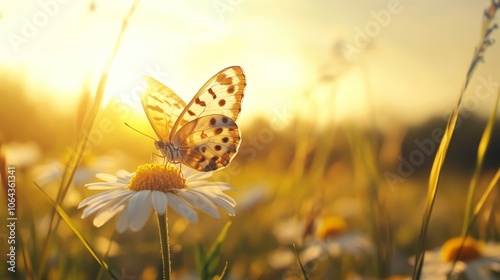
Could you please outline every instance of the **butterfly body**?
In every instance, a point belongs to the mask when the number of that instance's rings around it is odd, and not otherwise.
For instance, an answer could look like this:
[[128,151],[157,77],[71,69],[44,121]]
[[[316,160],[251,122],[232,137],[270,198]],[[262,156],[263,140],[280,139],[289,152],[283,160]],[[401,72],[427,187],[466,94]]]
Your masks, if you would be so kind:
[[167,141],[167,142],[161,141],[163,140],[157,140],[159,141],[155,141],[155,145],[156,149],[160,151],[164,157],[169,159],[171,163],[177,163],[181,162],[182,156],[180,152],[178,147],[176,147],[171,143]]
[[155,142],[155,146],[170,163],[182,163],[199,171],[210,171],[219,169],[228,165],[237,152],[241,138],[238,127],[235,122],[241,110],[241,102],[246,81],[242,69],[238,66],[233,66],[222,70],[205,83],[188,105],[169,88],[152,78],[146,77],[147,88],[140,98],[149,121],[160,140]]

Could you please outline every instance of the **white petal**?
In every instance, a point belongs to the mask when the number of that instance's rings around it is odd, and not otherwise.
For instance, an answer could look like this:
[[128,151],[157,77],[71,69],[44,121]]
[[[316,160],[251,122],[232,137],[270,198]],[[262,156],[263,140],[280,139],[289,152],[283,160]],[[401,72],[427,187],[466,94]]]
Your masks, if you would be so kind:
[[78,209],[82,208],[83,207],[84,207],[89,204],[89,201],[93,199],[99,195],[102,195],[100,194],[95,194],[97,195],[93,195],[86,198],[80,202],[77,208]]
[[179,214],[188,220],[192,222],[196,222],[198,221],[198,217],[195,211],[183,200],[174,194],[170,193],[166,193],[168,200],[168,204]]
[[[187,179],[189,177],[193,175],[196,171],[193,169],[181,163],[180,165],[180,169],[182,173],[182,176]],[[173,166],[177,168],[174,164]]]
[[192,182],[188,182],[186,179],[186,185],[191,188],[195,187],[199,187],[207,185],[207,184],[211,182],[204,180],[197,180]]
[[224,193],[216,193],[216,196],[222,199],[232,206],[233,207],[237,206],[236,205],[236,201],[230,196]]
[[[186,180],[188,183],[193,182],[211,177],[213,173],[214,172],[200,172],[192,171],[195,173],[187,172],[186,172],[185,176]],[[188,168],[189,172],[190,171],[193,170]]]
[[94,207],[98,206],[95,204],[101,204],[111,200],[117,197],[125,196],[126,195],[134,192],[127,189],[123,189],[125,190],[113,190],[104,192],[97,194],[91,196],[86,198],[79,204],[78,209],[88,205],[91,205],[88,207]]
[[61,163],[55,161],[51,163],[37,167],[34,168],[34,173],[36,177],[34,181],[38,183],[38,185],[43,186],[60,178],[62,175],[64,167]]
[[180,169],[182,172],[184,179],[185,177],[187,181],[191,181],[199,179],[207,178],[213,175],[213,171],[207,172],[200,172],[187,166],[183,164],[181,164]]
[[107,222],[118,213],[122,211],[124,209],[125,205],[121,204],[117,207],[111,208],[104,211],[98,213],[94,219],[93,221],[93,225],[97,227],[100,227]]
[[300,253],[300,258],[303,263],[307,263],[320,258],[323,258],[324,256],[327,252],[324,246],[326,245],[315,244],[311,244],[313,245],[308,246],[304,251]]
[[225,202],[233,207],[236,206],[236,202],[233,198],[226,194],[221,191],[215,190],[211,190],[203,188],[194,188],[190,190],[197,192],[202,193],[207,196],[211,198],[216,198],[225,201]]
[[95,176],[99,179],[103,181],[110,182],[117,182],[118,180],[119,179],[115,176],[110,174],[104,173],[97,173]]
[[153,205],[159,215],[164,215],[167,207],[167,197],[165,193],[161,191],[153,191],[152,196],[152,201]]
[[235,211],[233,207],[232,206],[218,200],[211,199],[211,200],[225,211],[231,216],[235,216]]
[[81,201],[79,205],[78,204],[78,209],[79,209],[88,205],[92,205],[97,201],[107,201],[111,199],[112,198],[107,198],[110,196],[111,192],[112,191],[106,191],[108,192],[104,192],[93,195],[88,197]]
[[109,190],[116,189],[125,188],[126,184],[114,182],[98,182],[94,183],[89,183],[84,185],[90,190]]
[[151,191],[140,191],[131,197],[128,207],[129,223],[129,228],[133,231],[139,231],[144,225],[148,219],[150,214],[153,207],[151,196]]
[[216,206],[208,199],[206,197],[195,192],[185,191],[179,191],[178,194],[188,201],[188,202],[196,208],[209,215],[215,218],[220,218],[220,215],[216,208]]
[[121,213],[117,221],[116,226],[116,230],[120,233],[122,233],[126,231],[128,227],[129,223],[129,215],[127,210],[129,209],[125,208]]
[[126,179],[127,180],[131,178],[135,173],[130,173],[126,170],[122,169],[117,171],[118,181],[122,181],[122,179]]
[[135,193],[133,190],[132,192],[131,192],[125,196],[122,197],[121,200],[116,203],[115,206],[114,206],[109,210],[113,210],[118,207],[122,204],[124,203],[132,197]]
[[188,184],[189,187],[206,190],[209,191],[222,191],[235,190],[235,188],[232,188],[229,183],[221,182],[204,182],[203,184],[199,184],[196,182],[192,184]]
[[144,190],[146,191],[141,191],[135,192],[133,196],[130,199],[127,210],[128,214],[132,217],[136,213],[140,211],[140,209],[144,204],[145,198],[146,200],[147,193],[152,192],[148,190]]
[[234,216],[235,214],[234,207],[235,203],[233,199],[234,204],[227,201],[223,198],[227,198],[225,196],[221,196],[221,194],[219,194],[208,192],[201,192],[195,189],[192,189],[193,192],[196,192],[205,196],[209,199],[215,204],[224,209],[229,215]]
[[105,201],[107,202],[93,204],[84,209],[81,218],[83,219],[88,217],[96,212],[106,208],[106,207],[110,201]]
[[216,197],[224,201],[233,207],[237,206],[236,205],[236,201],[230,196],[222,192],[216,191],[204,191],[203,193],[207,195],[213,197],[211,196]]

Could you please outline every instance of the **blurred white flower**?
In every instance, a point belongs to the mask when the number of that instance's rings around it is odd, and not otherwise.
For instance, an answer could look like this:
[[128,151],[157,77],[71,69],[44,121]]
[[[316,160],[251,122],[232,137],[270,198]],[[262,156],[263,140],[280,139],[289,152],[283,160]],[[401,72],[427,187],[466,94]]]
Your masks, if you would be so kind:
[[364,233],[357,231],[350,231],[325,239],[327,240],[317,239],[313,240],[300,254],[301,261],[304,263],[308,263],[313,261],[320,260],[330,257],[338,257],[344,254],[357,258],[373,254],[374,248],[372,243]]
[[276,239],[282,244],[288,245],[294,242],[298,242],[299,241],[304,230],[303,222],[296,218],[289,218],[282,221],[279,221],[273,226],[272,231]]
[[245,192],[241,193],[238,199],[238,208],[239,212],[244,211],[251,211],[265,201],[268,196],[270,187],[260,184],[256,184],[248,187]]
[[[500,271],[497,270],[500,265],[500,243],[491,243],[483,244],[468,236],[465,240],[453,272],[451,279],[488,280],[500,280]],[[436,250],[426,252],[421,279],[433,279],[431,280],[447,279],[448,275],[452,268],[452,263],[462,242],[463,238],[458,237],[447,240],[442,247]]]
[[36,163],[39,159],[41,155],[41,150],[37,143],[31,141],[29,142],[23,142],[25,143],[17,142],[12,142],[7,144],[3,146],[5,156],[7,165],[15,166],[19,168],[28,167]]
[[[82,186],[94,177],[96,173],[108,170],[112,170],[117,167],[118,162],[128,161],[128,157],[122,154],[116,154],[112,155],[90,156],[84,157],[82,162],[78,167],[73,178],[72,184],[76,186]],[[53,182],[60,183],[65,167],[63,163],[54,160],[54,161],[34,167],[32,172],[35,179],[33,180],[40,186],[45,186]]]
[[54,161],[46,164],[39,165],[33,168],[34,180],[39,186],[44,186],[49,184],[50,183],[55,181],[60,178],[62,174],[64,169],[64,165],[58,161]]
[[[348,229],[346,222],[342,218],[335,216],[331,216],[322,219],[317,222],[315,233],[315,237],[308,241],[299,253],[299,257],[303,265],[308,265],[309,263],[318,262],[328,259],[335,258],[346,255],[357,258],[373,254],[374,250],[373,244],[367,236],[360,232]],[[270,255],[268,259],[271,265],[276,268],[281,268],[292,265],[296,258],[294,252],[285,253],[282,249],[278,249],[274,254]],[[291,232],[297,232],[298,225],[289,222],[293,229]],[[283,225],[274,230],[284,230],[287,228]],[[283,260],[277,261],[276,257],[281,257]],[[286,263],[283,259],[287,259]]]

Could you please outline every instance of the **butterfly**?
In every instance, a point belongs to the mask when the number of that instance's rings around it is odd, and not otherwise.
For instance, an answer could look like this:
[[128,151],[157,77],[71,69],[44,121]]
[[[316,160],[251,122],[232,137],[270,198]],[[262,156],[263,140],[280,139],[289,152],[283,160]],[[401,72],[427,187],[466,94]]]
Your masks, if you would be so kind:
[[246,83],[245,76],[241,67],[233,66],[221,70],[206,82],[187,105],[173,90],[151,77],[145,76],[146,88],[141,95],[141,101],[148,119],[159,140],[154,142],[156,149],[160,150],[165,159],[172,163],[181,163],[196,170],[208,172],[226,167],[235,156],[240,145],[241,137],[236,121],[241,110],[241,103]]

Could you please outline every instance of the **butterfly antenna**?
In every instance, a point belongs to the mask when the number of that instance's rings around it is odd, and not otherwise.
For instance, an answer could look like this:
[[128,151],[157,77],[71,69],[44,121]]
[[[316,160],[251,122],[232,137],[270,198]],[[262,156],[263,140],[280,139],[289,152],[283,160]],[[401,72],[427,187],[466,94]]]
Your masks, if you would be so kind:
[[126,126],[139,133],[154,140],[155,142],[156,140],[156,139],[152,137],[151,136],[144,133],[132,127],[127,123],[124,123]]

